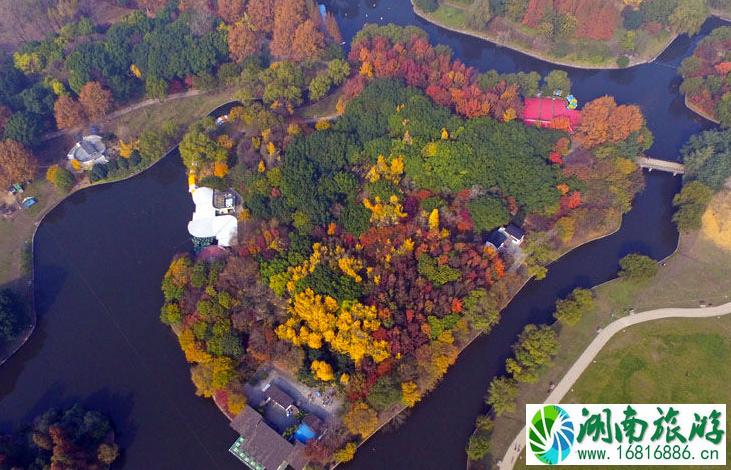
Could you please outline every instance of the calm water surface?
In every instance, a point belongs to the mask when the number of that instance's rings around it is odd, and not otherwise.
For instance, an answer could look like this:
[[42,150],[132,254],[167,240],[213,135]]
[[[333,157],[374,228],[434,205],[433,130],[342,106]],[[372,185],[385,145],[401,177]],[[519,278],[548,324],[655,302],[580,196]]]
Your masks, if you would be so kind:
[[[35,293],[39,317],[37,330],[23,349],[0,368],[0,430],[6,431],[52,406],[62,406],[79,401],[113,416],[125,452],[117,468],[136,470],[203,470],[244,468],[226,449],[236,436],[211,400],[195,397],[186,362],[171,331],[157,320],[162,301],[159,284],[173,254],[190,248],[186,227],[193,205],[186,190],[186,174],[177,154],[171,154],[151,169],[130,180],[82,191],[72,196],[51,212],[40,226],[35,239]],[[649,173],[646,187],[616,234],[580,248],[551,265],[546,279],[528,284],[503,313],[503,320],[489,336],[479,339],[464,352],[436,390],[416,406],[411,417],[396,433],[376,435],[362,448],[347,470],[463,469],[466,457],[463,450],[490,379],[501,372],[511,343],[526,323],[548,321],[555,298],[566,294],[576,286],[588,287],[616,276],[618,258],[636,250],[660,259],[673,252],[678,235],[670,221],[672,195],[678,190],[681,180],[666,174]],[[588,71],[569,69],[575,95],[582,103],[607,93],[621,102],[640,103],[656,138],[650,156],[676,161],[679,147],[692,134],[709,126],[682,105],[675,68],[697,40],[680,37],[655,63],[619,71]],[[433,42],[449,44],[459,58],[483,71],[493,68],[503,72],[536,70],[543,74],[556,67],[504,48],[437,28],[414,16],[408,1],[364,3],[356,0],[325,2],[337,15],[347,41],[365,22],[415,24],[427,30]],[[722,23],[710,19],[704,27],[703,35]]]

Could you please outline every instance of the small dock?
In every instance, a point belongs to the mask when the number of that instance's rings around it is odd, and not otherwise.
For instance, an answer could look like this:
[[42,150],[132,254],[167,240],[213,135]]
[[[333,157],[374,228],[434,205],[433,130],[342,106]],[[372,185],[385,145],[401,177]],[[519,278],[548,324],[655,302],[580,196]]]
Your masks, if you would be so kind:
[[673,176],[686,173],[684,165],[680,163],[646,157],[638,156],[635,161],[639,167],[647,169],[649,171],[657,170],[672,173]]

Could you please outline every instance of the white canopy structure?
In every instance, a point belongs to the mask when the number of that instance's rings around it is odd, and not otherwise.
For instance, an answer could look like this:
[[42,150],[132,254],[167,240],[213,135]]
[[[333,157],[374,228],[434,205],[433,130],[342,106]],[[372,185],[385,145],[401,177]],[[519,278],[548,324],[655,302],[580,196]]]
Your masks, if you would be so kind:
[[193,237],[201,238],[216,237],[219,246],[228,247],[237,244],[237,233],[238,223],[237,218],[233,215],[218,215],[213,203],[214,199],[214,193],[213,189],[206,187],[199,187],[192,190],[192,197],[196,207],[191,220],[188,225],[189,232]]
[[67,155],[68,160],[77,160],[80,164],[82,168],[89,169],[96,163],[107,163],[108,161],[104,153],[106,149],[101,136],[96,135],[87,135],[74,145]]

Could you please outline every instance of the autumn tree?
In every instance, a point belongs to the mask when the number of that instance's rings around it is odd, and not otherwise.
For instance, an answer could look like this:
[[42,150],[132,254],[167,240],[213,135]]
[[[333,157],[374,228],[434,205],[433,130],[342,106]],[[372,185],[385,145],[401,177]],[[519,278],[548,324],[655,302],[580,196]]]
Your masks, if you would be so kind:
[[68,170],[56,164],[57,165],[51,165],[47,170],[46,175],[46,179],[56,185],[62,192],[68,192],[72,188],[75,183],[75,178]]
[[582,109],[581,122],[577,127],[575,137],[585,148],[592,148],[607,142],[615,143],[628,138],[632,133],[640,130],[644,124],[644,119],[637,105],[625,105],[617,106],[613,97],[606,95],[586,104]]
[[68,96],[62,95],[59,96],[54,105],[54,115],[58,129],[63,129],[75,127],[86,122],[86,115],[83,107],[79,102]]
[[232,24],[242,19],[246,11],[246,0],[217,0],[218,12],[219,16],[228,24]]
[[342,418],[343,423],[352,434],[357,434],[367,438],[376,428],[378,421],[378,417],[376,411],[371,408],[365,403],[359,402],[353,406],[351,410]]
[[232,60],[236,62],[240,62],[247,56],[258,54],[261,49],[261,45],[255,33],[251,30],[249,26],[245,24],[237,24],[229,30],[228,39],[229,54]]
[[343,42],[342,34],[341,34],[339,26],[335,17],[332,13],[328,12],[325,18],[325,30],[330,40],[336,44],[339,44]]
[[[273,37],[270,46],[271,53],[277,57],[288,58],[293,54],[294,42],[294,34],[307,17],[307,10],[304,0],[276,0],[273,27],[272,33]],[[302,37],[311,30],[312,25],[308,29],[301,31],[300,36]],[[296,47],[307,48],[307,44],[300,44]]]
[[295,30],[290,57],[294,60],[299,62],[304,61],[309,61],[317,59],[324,47],[324,36],[318,29],[315,24],[311,19],[307,19]]
[[257,32],[264,34],[272,34],[275,20],[275,0],[249,0],[246,9],[249,18]]
[[111,91],[103,88],[99,82],[91,81],[84,85],[79,92],[79,101],[89,118],[94,119],[98,119],[102,117],[111,109],[113,102]]
[[3,187],[7,187],[12,184],[18,183],[33,179],[37,168],[37,160],[30,150],[26,148],[19,142],[12,139],[7,139],[0,142],[0,183]]

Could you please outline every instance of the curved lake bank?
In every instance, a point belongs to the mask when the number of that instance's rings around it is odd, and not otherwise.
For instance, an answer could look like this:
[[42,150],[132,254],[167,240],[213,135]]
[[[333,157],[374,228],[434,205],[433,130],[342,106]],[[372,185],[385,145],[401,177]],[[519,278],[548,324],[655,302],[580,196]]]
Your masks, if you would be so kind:
[[[163,299],[158,286],[173,254],[191,246],[186,228],[193,206],[187,191],[186,171],[174,152],[147,171],[131,179],[78,192],[56,207],[38,228],[35,247],[36,299],[39,325],[27,344],[0,369],[0,430],[6,430],[49,407],[78,401],[112,416],[125,451],[119,469],[242,469],[243,465],[226,451],[236,436],[211,400],[195,397],[188,367],[172,332],[157,319]],[[354,461],[339,468],[352,469],[464,469],[464,448],[491,377],[501,372],[511,343],[525,323],[547,321],[556,297],[564,295],[576,286],[590,287],[616,275],[618,257],[636,250],[660,258],[675,250],[677,234],[670,220],[672,198],[681,180],[662,173],[648,173],[646,190],[640,194],[618,233],[580,247],[550,266],[546,280],[529,282],[503,313],[503,320],[489,336],[480,338],[464,351],[437,389],[416,406],[407,423],[394,434],[378,433],[360,449]],[[615,96],[618,102],[635,102],[641,105],[656,139],[649,155],[672,160],[688,136],[709,125],[684,106],[674,69],[696,42],[679,37],[655,63],[617,71],[569,70],[575,94],[582,103],[607,93]],[[366,22],[416,24],[427,30],[433,43],[448,43],[465,62],[482,70],[494,68],[502,72],[536,70],[545,75],[554,66],[480,40],[443,30],[415,17],[408,0],[364,4],[354,0],[334,0],[327,5],[337,16],[347,41]],[[714,24],[711,20],[703,27],[706,34]]]

